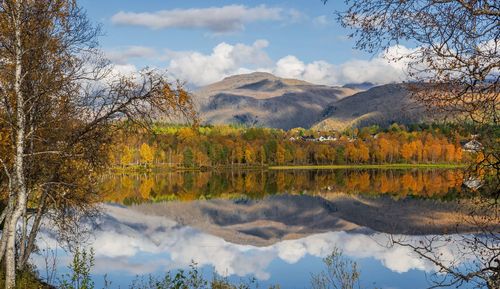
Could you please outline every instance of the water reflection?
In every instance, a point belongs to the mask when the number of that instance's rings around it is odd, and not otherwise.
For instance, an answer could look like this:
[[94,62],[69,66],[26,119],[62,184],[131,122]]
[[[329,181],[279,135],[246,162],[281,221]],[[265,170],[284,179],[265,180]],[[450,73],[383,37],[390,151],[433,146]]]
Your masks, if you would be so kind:
[[[453,233],[472,234],[478,230],[467,218],[468,202],[453,200],[461,196],[463,173],[459,170],[301,170],[279,171],[268,170],[246,171],[226,171],[197,172],[191,171],[144,175],[111,175],[101,184],[108,202],[122,205],[103,205],[103,213],[96,228],[87,224],[93,233],[89,245],[95,249],[96,256],[94,272],[99,286],[99,275],[108,274],[115,288],[127,288],[136,275],[152,274],[157,275],[187,267],[194,261],[209,276],[214,273],[231,278],[255,277],[264,285],[279,284],[284,288],[309,288],[310,274],[323,270],[321,259],[337,248],[360,265],[362,284],[369,288],[425,288],[430,285],[426,274],[437,271],[433,263],[416,255],[409,246],[388,246],[390,238],[403,239],[408,243],[419,244],[430,236]],[[445,262],[458,266],[471,262],[458,249],[462,235],[443,235],[443,242],[438,244],[435,252]],[[40,248],[57,248],[54,232],[47,225],[40,236]],[[58,266],[61,273],[69,261],[65,255],[60,255]],[[39,257],[36,261],[39,268],[43,268],[45,262]]]
[[[95,274],[109,273],[115,286],[125,286],[135,275],[155,274],[186,267],[194,260],[201,267],[209,267],[222,276],[253,276],[264,282],[287,284],[287,274],[271,274],[282,268],[288,268],[293,265],[304,267],[299,276],[295,276],[300,282],[291,287],[286,286],[282,288],[306,288],[309,284],[310,273],[319,270],[319,259],[331,253],[334,247],[341,248],[346,256],[359,260],[371,261],[370,270],[362,276],[362,281],[371,282],[380,277],[375,275],[382,270],[390,271],[394,274],[407,276],[401,279],[392,277],[384,281],[388,288],[422,288],[425,284],[424,272],[431,272],[436,269],[431,263],[412,254],[409,248],[401,247],[387,247],[388,235],[369,230],[335,231],[309,235],[297,239],[281,240],[267,246],[256,246],[231,243],[214,234],[183,225],[164,217],[147,215],[133,208],[106,205],[103,207],[105,214],[100,218],[89,245],[96,250]],[[40,237],[39,245],[53,248],[56,243],[50,230],[45,228]],[[454,249],[448,244],[439,248],[439,253],[452,260]],[[420,272],[417,281],[410,278],[416,271]],[[415,242],[424,237],[409,237]],[[64,270],[64,260],[62,260],[60,270]],[[37,260],[39,267],[43,265],[41,260]]]
[[190,171],[145,175],[112,175],[107,177],[104,182],[103,189],[106,193],[108,201],[127,204],[139,203],[147,201],[156,202],[160,201],[179,200],[186,201],[219,198],[252,198],[256,199],[279,193],[304,193],[311,194],[333,192],[358,193],[378,195],[385,194],[401,197],[409,196],[440,198],[454,198],[460,193],[463,180],[463,172],[459,170],[258,170],[254,171],[242,170],[223,170],[206,172]]

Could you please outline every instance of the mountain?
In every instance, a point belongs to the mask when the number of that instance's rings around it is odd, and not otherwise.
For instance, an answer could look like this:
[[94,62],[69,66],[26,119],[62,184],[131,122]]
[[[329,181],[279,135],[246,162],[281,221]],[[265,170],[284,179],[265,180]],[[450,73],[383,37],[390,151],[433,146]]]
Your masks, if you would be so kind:
[[322,113],[322,120],[315,124],[313,127],[319,130],[341,130],[350,127],[360,127],[375,124],[385,126],[395,122],[405,124],[421,122],[427,120],[424,107],[420,105],[411,99],[409,91],[405,88],[403,84],[386,84],[388,85],[377,86],[366,91],[360,92],[330,104]]
[[357,89],[316,85],[300,80],[280,78],[268,73],[257,72],[249,74],[228,77],[221,81],[202,88],[194,93],[198,105],[201,118],[204,123],[214,124],[221,123],[233,123],[289,129],[295,127],[309,127],[315,123],[325,108],[331,103],[351,95],[359,91]]
[[189,226],[219,237],[231,243],[258,246],[269,246],[281,241],[297,239],[320,233],[343,231],[353,233],[370,233],[374,231],[392,234],[419,235],[434,234],[452,230],[459,232],[472,232],[477,229],[465,220],[467,208],[457,202],[441,202],[437,204],[435,200],[420,200],[412,199],[396,200],[388,196],[373,198],[340,193],[336,193],[319,196],[278,194],[261,200],[240,199],[234,200],[221,199],[185,202],[146,203],[129,207],[130,210],[140,213],[175,221],[182,226]]
[[417,105],[410,99],[408,91],[400,84],[392,84],[373,87],[372,83],[348,84],[342,87],[335,87],[323,85],[317,85],[301,80],[281,78],[268,73],[257,72],[228,77],[219,82],[200,88],[194,95],[202,122],[206,124],[242,124],[250,126],[261,126],[288,129],[296,127],[308,128],[312,127],[323,130],[340,130],[350,126],[361,126],[374,124],[385,125],[395,122],[402,123],[420,122],[424,119],[423,108]]
[[365,82],[361,83],[349,83],[342,86],[345,88],[349,88],[359,90],[367,90],[376,86],[376,85],[370,82]]

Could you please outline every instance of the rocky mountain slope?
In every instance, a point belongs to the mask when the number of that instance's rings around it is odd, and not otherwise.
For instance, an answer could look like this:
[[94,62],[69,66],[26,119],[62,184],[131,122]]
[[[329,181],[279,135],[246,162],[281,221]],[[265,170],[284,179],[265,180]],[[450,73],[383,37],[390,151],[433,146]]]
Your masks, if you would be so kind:
[[194,93],[202,121],[208,124],[242,124],[250,126],[261,126],[288,129],[296,127],[308,128],[313,127],[324,130],[335,129],[339,130],[351,126],[361,126],[375,124],[385,125],[393,122],[406,123],[418,122],[424,120],[423,109],[417,105],[409,98],[409,94],[402,85],[392,84],[375,87],[368,83],[357,85],[347,85],[343,87],[335,87],[313,84],[300,80],[280,78],[268,73],[256,73],[232,76],[211,85],[202,88]]
[[194,93],[198,104],[201,118],[206,123],[214,124],[221,123],[233,123],[281,128],[286,129],[297,127],[310,127],[316,122],[323,111],[330,104],[358,92],[358,90],[350,88],[315,85],[304,81],[280,78],[268,73],[252,73],[252,74],[232,76],[214,84],[202,88]]
[[410,94],[402,84],[389,84],[378,86],[332,103],[323,111],[320,121],[313,126],[320,130],[341,130],[347,127],[359,127],[376,124],[383,126],[389,125],[395,122],[403,124],[416,123],[427,120],[424,108],[413,100],[411,99]]

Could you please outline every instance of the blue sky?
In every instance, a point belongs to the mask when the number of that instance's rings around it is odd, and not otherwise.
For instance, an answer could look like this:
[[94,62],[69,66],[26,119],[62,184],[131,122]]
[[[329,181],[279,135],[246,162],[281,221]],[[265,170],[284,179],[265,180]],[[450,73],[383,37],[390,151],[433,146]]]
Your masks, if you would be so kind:
[[128,73],[149,66],[168,70],[171,76],[187,82],[194,86],[202,86],[222,79],[227,76],[255,71],[267,71],[283,77],[298,78],[321,84],[338,85],[347,83],[368,81],[379,83],[398,81],[403,77],[398,64],[389,63],[379,55],[372,55],[353,49],[354,41],[347,38],[349,32],[335,22],[334,11],[343,8],[342,1],[331,1],[325,5],[320,0],[306,1],[258,1],[200,0],[178,1],[156,0],[145,1],[129,0],[80,0],[80,4],[87,10],[90,19],[103,25],[105,35],[101,39],[101,45],[121,73]]

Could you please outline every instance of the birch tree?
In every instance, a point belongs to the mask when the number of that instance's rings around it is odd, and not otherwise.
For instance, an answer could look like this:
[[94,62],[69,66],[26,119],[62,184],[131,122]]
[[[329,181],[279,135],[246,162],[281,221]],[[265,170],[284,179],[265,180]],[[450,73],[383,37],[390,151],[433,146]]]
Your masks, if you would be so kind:
[[180,115],[187,119],[194,119],[194,111],[189,94],[180,85],[169,83],[162,72],[148,69],[131,76],[118,76],[99,50],[97,39],[101,30],[88,21],[84,12],[74,0],[1,0],[0,5],[0,133],[5,136],[0,143],[0,163],[2,170],[0,174],[0,190],[5,197],[3,210],[0,216],[3,225],[0,246],[0,257],[6,268],[6,288],[15,288],[17,270],[24,269],[35,247],[36,235],[43,221],[49,220],[63,232],[75,230],[74,222],[76,216],[93,211],[100,198],[95,188],[99,174],[108,164],[107,157],[114,130],[127,120],[147,126],[157,117]]

